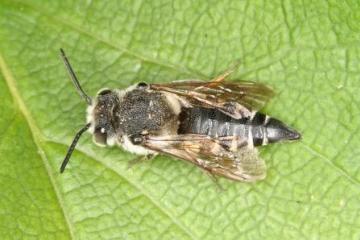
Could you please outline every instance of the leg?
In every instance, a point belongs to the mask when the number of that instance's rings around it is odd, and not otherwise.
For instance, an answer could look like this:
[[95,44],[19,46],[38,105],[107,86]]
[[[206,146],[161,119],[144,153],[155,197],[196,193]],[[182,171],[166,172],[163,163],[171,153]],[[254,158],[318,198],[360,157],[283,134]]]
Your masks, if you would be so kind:
[[215,184],[216,185],[218,190],[220,191],[224,191],[225,190],[220,184],[218,181],[218,179],[211,171],[207,169],[203,169],[205,172],[209,177]]
[[200,166],[200,169],[204,171],[209,177],[216,185],[218,190],[220,191],[224,191],[224,189],[220,184],[218,181],[218,179],[215,174],[211,171],[211,168],[205,165],[200,163],[201,162],[194,162],[199,168]]
[[221,82],[223,81],[236,70],[237,70],[240,64],[240,60],[238,60],[234,62],[225,72],[220,75],[216,77],[210,81],[211,83],[216,82]]
[[129,161],[128,164],[127,169],[129,169],[133,167],[133,166],[143,162],[151,160],[156,157],[156,154],[151,154],[143,156],[138,156],[135,158]]

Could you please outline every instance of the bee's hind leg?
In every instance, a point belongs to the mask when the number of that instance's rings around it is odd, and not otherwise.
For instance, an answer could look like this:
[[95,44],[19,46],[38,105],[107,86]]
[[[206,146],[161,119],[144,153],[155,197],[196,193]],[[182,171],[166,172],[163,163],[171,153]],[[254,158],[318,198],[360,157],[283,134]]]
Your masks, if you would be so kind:
[[225,190],[221,185],[218,180],[218,178],[211,170],[211,168],[207,167],[207,166],[200,163],[197,163],[195,162],[196,165],[199,166],[202,171],[207,175],[208,175],[210,179],[214,182],[217,187],[217,188],[219,191],[223,191]]
[[217,190],[222,191],[226,190],[221,186],[221,184],[219,182],[218,177],[216,176],[210,171],[206,169],[204,169],[204,171],[215,184],[217,188]]
[[131,168],[135,166],[133,165],[137,165],[144,162],[149,161],[155,158],[156,156],[156,154],[150,154],[146,155],[138,156],[137,157],[129,161],[128,164],[127,169],[130,169]]
[[210,83],[218,83],[222,82],[230,75],[239,68],[240,62],[240,60],[236,60],[228,69],[224,71],[221,75],[217,76],[210,81]]

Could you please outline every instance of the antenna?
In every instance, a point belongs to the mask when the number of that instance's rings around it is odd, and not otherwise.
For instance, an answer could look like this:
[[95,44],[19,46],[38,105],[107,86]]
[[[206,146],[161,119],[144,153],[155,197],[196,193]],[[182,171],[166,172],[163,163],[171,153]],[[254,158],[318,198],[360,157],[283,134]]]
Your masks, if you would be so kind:
[[68,164],[70,158],[76,146],[76,145],[80,138],[83,133],[89,129],[90,125],[90,123],[88,123],[80,130],[79,131],[75,136],[73,140],[71,145],[70,146],[64,159],[60,168],[60,173],[63,173],[67,164]]
[[92,99],[85,93],[81,87],[73,69],[72,68],[68,59],[63,49],[61,47],[60,49],[61,57],[69,74],[71,79],[74,84],[76,89],[80,95],[86,102],[89,106],[90,105],[92,104]]

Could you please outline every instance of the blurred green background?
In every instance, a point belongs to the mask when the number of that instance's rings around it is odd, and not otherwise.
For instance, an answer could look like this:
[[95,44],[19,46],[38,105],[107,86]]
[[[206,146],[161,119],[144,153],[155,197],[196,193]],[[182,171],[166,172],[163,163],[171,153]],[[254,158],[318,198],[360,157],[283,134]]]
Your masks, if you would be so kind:
[[[360,106],[360,2],[356,0],[338,1],[334,0],[232,1],[145,1],[77,1],[1,0],[0,8],[0,239],[279,239],[360,239]],[[239,58],[242,64],[231,78],[261,82],[272,86],[278,94],[263,110],[297,128],[303,135],[302,142],[269,146],[261,149],[261,154],[268,166],[268,177],[263,181],[251,184],[219,179],[224,191],[220,191],[208,176],[192,165],[164,156],[127,170],[127,162],[135,157],[117,148],[98,148],[91,141],[89,133],[82,138],[64,174],[60,175],[58,169],[74,134],[85,122],[85,103],[80,99],[68,77],[59,56],[59,47],[65,49],[85,90],[92,96],[102,87],[123,88],[138,81],[167,82],[175,79],[194,78],[210,79],[220,73]]]

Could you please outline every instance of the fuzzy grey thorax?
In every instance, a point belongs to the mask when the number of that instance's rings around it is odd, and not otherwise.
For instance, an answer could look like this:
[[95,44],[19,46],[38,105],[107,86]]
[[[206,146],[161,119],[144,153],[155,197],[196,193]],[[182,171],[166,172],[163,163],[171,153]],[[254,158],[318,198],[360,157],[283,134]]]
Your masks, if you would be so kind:
[[128,92],[124,95],[118,108],[116,112],[117,120],[118,118],[119,127],[125,134],[129,136],[146,132],[151,133],[156,135],[169,121],[173,121],[175,117],[173,111],[170,107],[163,94],[160,92],[149,91],[141,89],[135,89]]
[[[178,111],[175,106],[177,100],[170,102],[168,96],[161,92],[149,90],[146,85],[137,84],[124,90],[113,90],[103,89],[97,95],[93,104],[88,107],[88,122],[92,123],[89,130],[94,136],[94,142],[101,146],[117,144],[122,145],[127,150],[131,151],[132,148],[131,143],[132,137],[147,134],[159,135],[162,134],[176,133],[177,123],[177,117]],[[137,150],[132,151],[138,153],[143,151]]]

